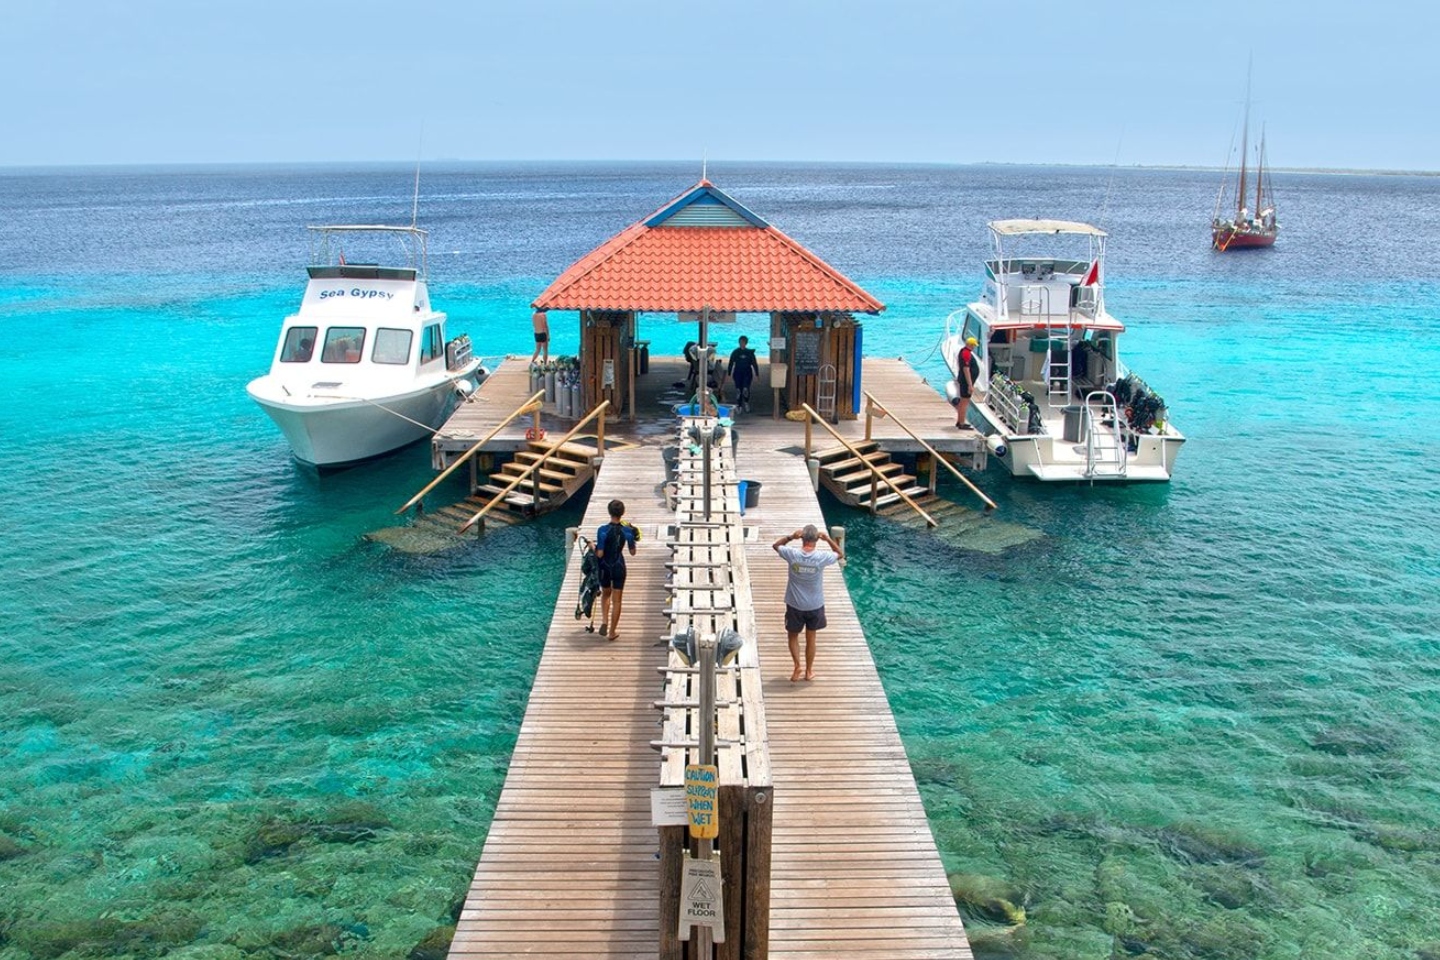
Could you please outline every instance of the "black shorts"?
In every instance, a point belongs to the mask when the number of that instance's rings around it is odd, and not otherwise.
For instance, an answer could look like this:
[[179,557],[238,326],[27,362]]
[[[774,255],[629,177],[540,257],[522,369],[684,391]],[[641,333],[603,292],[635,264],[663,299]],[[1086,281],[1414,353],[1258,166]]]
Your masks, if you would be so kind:
[[535,335],[535,341],[537,345],[543,345],[548,343],[548,333],[537,333]]
[[971,388],[962,380],[956,380],[959,398],[970,398],[972,394]]
[[627,575],[627,568],[623,565],[619,565],[612,568],[602,564],[599,569],[599,579],[601,587],[619,590],[623,590]]
[[811,610],[800,610],[786,604],[785,626],[787,633],[798,633],[804,630],[817,630],[824,629],[827,624],[824,606]]

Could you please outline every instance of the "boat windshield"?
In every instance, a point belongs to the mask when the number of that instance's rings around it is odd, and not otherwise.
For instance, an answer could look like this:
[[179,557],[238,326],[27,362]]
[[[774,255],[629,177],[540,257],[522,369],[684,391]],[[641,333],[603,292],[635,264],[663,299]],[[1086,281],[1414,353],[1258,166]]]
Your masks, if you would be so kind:
[[309,327],[293,327],[287,330],[280,357],[281,362],[292,363],[306,363],[312,360],[318,328],[311,326]]
[[365,327],[332,327],[327,329],[325,342],[321,357],[323,363],[359,363],[366,333]]
[[374,363],[401,365],[406,364],[409,360],[414,334],[411,330],[381,327],[376,332],[375,346],[371,355]]

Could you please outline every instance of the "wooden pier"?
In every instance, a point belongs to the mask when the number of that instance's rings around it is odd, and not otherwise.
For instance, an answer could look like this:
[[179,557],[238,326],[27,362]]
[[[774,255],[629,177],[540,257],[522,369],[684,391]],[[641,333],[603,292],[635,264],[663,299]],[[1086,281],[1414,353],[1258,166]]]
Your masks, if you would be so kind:
[[[676,932],[662,929],[661,832],[651,823],[651,790],[659,785],[662,759],[651,744],[665,735],[654,702],[663,695],[674,609],[666,583],[676,514],[663,489],[667,471],[660,447],[675,440],[680,422],[665,408],[663,386],[654,389],[656,415],[605,427],[634,446],[606,453],[580,530],[588,537],[605,521],[608,500],[619,498],[644,536],[629,566],[619,640],[588,633],[574,615],[581,575],[576,561],[568,565],[506,779],[449,956],[656,958]],[[820,632],[815,681],[793,683],[783,621],[786,568],[770,544],[805,523],[825,523],[803,457],[797,455],[805,425],[772,417],[757,402],[755,411],[739,419],[732,474],[714,477],[722,508],[737,504],[734,478],[761,483],[760,501],[740,518],[747,614],[756,636],[752,655],[761,682],[770,798],[768,935],[764,946],[748,945],[745,957],[824,958],[969,958],[969,948],[894,720],[847,589],[838,570],[826,575],[828,628]],[[953,428],[953,411],[901,361],[866,361],[867,387],[940,449],[963,452],[976,442]],[[529,379],[501,369],[487,385],[491,398],[461,410],[470,419],[441,434],[484,436],[484,416],[498,421],[528,394]],[[683,364],[660,361],[650,374],[667,384],[683,375]],[[855,421],[839,425],[860,437]],[[523,446],[523,424],[513,441]]]

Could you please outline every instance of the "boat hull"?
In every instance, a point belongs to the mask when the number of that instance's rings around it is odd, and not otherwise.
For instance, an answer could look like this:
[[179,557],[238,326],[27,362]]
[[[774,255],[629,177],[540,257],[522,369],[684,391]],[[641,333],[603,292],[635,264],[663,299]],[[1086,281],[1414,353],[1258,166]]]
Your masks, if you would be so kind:
[[297,460],[320,469],[333,469],[377,458],[432,435],[444,422],[460,397],[453,381],[448,379],[403,395],[363,400],[276,396],[276,385],[264,376],[246,387],[250,396],[280,428]]
[[1240,231],[1218,230],[1212,233],[1212,245],[1217,251],[1226,252],[1231,250],[1264,248],[1273,247],[1277,234],[1273,231]]
[[1044,482],[1095,483],[1166,483],[1172,479],[1175,463],[1185,438],[1177,433],[1144,435],[1137,438],[1136,449],[1129,453],[1122,465],[1111,462],[1088,463],[1084,444],[1073,443],[1052,435],[1018,435],[1001,432],[1001,419],[982,404],[972,404],[971,410],[983,422],[991,457],[998,460],[1014,478]]

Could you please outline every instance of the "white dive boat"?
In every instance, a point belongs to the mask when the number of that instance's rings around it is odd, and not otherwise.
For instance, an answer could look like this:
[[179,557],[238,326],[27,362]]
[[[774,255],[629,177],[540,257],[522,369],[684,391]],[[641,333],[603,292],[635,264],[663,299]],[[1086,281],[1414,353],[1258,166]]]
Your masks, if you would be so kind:
[[[1117,344],[1125,325],[1105,311],[1104,262],[1105,232],[1086,223],[1046,220],[1004,220],[990,223],[997,257],[985,263],[985,280],[981,298],[949,316],[942,351],[953,378],[965,340],[974,337],[979,373],[968,413],[986,435],[987,446],[1014,476],[1049,481],[1169,481],[1184,436],[1169,423],[1164,401],[1121,363]],[[1036,236],[1063,236],[1084,258],[1007,255],[1007,246],[1033,243]],[[953,403],[958,391],[953,379],[946,389]]]
[[[270,372],[248,383],[247,392],[280,427],[298,460],[322,468],[337,467],[376,457],[432,434],[485,373],[466,336],[445,340],[446,315],[431,309],[425,275],[426,231],[412,227],[370,226],[316,226],[317,251],[299,311],[284,320]],[[347,262],[344,245],[374,243],[377,238],[401,244],[409,263],[402,268]]]

